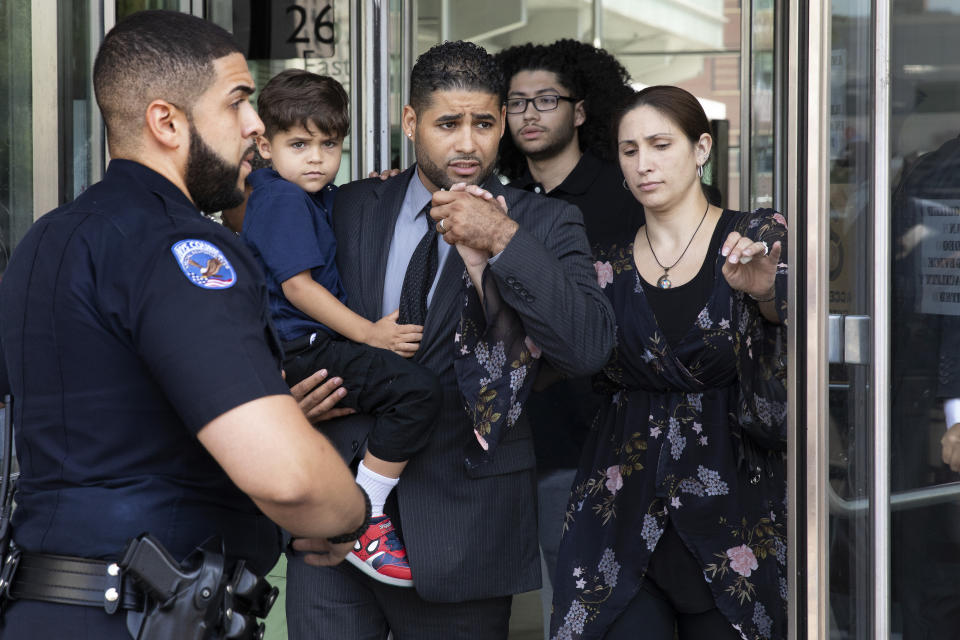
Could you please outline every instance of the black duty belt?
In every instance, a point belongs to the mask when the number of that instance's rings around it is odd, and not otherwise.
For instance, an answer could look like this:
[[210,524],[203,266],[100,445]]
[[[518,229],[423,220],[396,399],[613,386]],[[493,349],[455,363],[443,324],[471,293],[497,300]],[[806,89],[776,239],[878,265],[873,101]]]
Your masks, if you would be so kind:
[[0,568],[0,615],[7,600],[25,599],[64,604],[102,607],[108,615],[125,609],[127,628],[133,637],[143,640],[201,640],[211,638],[234,640],[262,640],[265,626],[256,619],[265,618],[276,599],[279,591],[247,568],[244,559],[236,560],[229,571],[222,545],[217,538],[209,540],[192,552],[183,563],[177,563],[158,540],[144,532],[129,542],[119,562],[113,562],[77,557],[23,552],[14,545]]
[[145,596],[127,581],[123,580],[119,566],[115,563],[97,560],[57,555],[28,553],[22,552],[16,560],[15,577],[11,582],[9,594],[12,599],[26,599],[65,604],[103,607],[109,614],[119,609],[143,610]]

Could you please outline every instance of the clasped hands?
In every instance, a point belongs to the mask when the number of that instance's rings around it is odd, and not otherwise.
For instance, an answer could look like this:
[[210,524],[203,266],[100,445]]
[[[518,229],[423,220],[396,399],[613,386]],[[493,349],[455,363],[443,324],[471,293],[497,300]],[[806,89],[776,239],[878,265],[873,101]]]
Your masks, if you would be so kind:
[[468,269],[485,265],[491,256],[496,255],[504,250],[518,228],[518,224],[508,217],[506,201],[502,195],[495,197],[488,191],[479,186],[456,183],[448,189],[434,192],[430,214],[436,225],[437,230],[448,244],[456,246]]
[[[503,195],[495,197],[488,191],[479,186],[456,183],[447,190],[436,191],[433,195],[431,212],[437,231],[450,244],[456,246],[468,269],[484,266],[489,258],[502,252],[520,226],[507,216],[508,208]],[[367,176],[386,180],[401,173],[398,169],[391,169],[380,172],[372,171]]]

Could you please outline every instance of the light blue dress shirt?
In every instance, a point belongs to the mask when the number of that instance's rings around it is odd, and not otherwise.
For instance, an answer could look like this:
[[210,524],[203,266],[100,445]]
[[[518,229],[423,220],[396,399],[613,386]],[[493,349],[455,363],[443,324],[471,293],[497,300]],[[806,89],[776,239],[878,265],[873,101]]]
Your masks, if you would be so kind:
[[[427,224],[434,224],[433,220],[421,212],[423,208],[431,200],[432,195],[422,183],[416,170],[415,170],[407,188],[395,226],[387,260],[382,305],[382,315],[386,315],[398,309],[403,281],[409,260],[427,229]],[[438,246],[438,266],[437,273],[427,297],[428,309],[451,246],[438,234],[436,239]]]

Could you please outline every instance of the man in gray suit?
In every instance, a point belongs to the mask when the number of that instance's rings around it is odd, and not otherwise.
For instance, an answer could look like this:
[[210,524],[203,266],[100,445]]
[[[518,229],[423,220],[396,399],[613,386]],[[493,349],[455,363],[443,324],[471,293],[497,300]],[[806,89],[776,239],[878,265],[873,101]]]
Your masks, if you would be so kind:
[[[315,567],[310,556],[292,555],[288,567],[287,613],[290,638],[382,639],[392,630],[396,639],[507,638],[512,595],[541,586],[537,530],[535,460],[529,423],[521,416],[483,465],[467,463],[480,446],[463,406],[454,374],[455,336],[463,307],[465,265],[485,270],[503,301],[516,312],[527,336],[542,350],[543,358],[566,375],[588,375],[605,364],[614,342],[614,319],[606,298],[598,287],[580,212],[574,206],[501,185],[493,170],[505,124],[503,76],[492,56],[472,43],[450,42],[433,47],[419,58],[412,72],[410,103],[403,110],[402,129],[415,143],[417,163],[395,178],[362,180],[340,188],[333,212],[338,264],[353,311],[374,320],[397,308],[411,258],[430,227],[436,228],[437,272],[429,292],[422,340],[414,359],[436,373],[443,387],[443,406],[429,446],[410,461],[395,492],[402,535],[413,572],[414,590],[378,584],[352,567]],[[365,416],[351,416],[325,425],[324,430],[349,462],[361,456],[369,421]],[[481,186],[495,198],[480,197],[475,189],[450,188],[458,182]],[[295,541],[294,549],[309,551],[310,541]]]

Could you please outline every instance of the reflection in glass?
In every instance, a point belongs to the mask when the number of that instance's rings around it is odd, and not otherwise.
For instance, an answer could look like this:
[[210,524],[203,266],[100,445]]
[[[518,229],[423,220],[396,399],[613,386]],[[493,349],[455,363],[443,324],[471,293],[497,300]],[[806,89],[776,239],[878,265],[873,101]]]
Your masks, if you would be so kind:
[[[960,631],[960,502],[957,492],[928,502],[922,499],[938,486],[960,481],[960,476],[941,461],[941,440],[948,427],[960,421],[960,412],[949,408],[960,399],[960,137],[960,69],[954,47],[944,45],[960,38],[960,9],[955,2],[919,2],[903,0],[891,4],[891,177],[895,187],[891,204],[893,276],[891,310],[892,359],[890,398],[891,424],[890,488],[893,498],[891,554],[893,627],[905,640],[955,638]],[[897,496],[907,496],[911,499],[897,502]]]
[[[960,39],[960,7],[948,2],[892,1],[889,37],[891,60],[889,157],[891,182],[890,218],[891,246],[877,249],[889,252],[891,262],[890,353],[890,389],[885,389],[890,417],[889,505],[870,505],[873,421],[869,363],[831,363],[830,424],[831,503],[830,592],[832,638],[870,638],[873,607],[889,607],[892,637],[907,640],[957,638],[960,619],[960,476],[942,461],[941,438],[960,417],[960,372],[960,67],[948,43]],[[872,94],[872,2],[852,0],[833,5],[832,29],[830,119],[830,312],[842,318],[869,314],[872,307],[872,234],[874,204],[869,195],[873,185],[871,129],[875,106]],[[870,514],[876,508],[890,509],[890,602],[871,602],[876,580],[888,579],[872,571]]]

